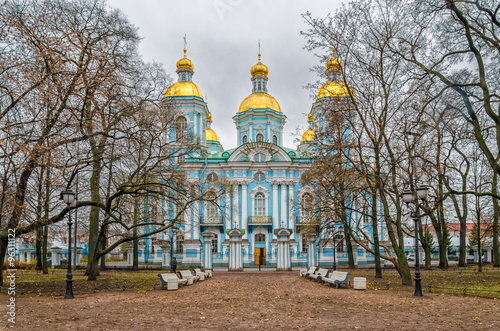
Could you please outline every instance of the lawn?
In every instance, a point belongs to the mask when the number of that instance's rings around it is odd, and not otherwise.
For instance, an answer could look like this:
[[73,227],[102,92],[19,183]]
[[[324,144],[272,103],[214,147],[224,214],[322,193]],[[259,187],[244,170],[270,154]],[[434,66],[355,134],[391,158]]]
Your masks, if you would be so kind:
[[[439,293],[464,294],[485,297],[500,298],[500,269],[489,266],[483,269],[482,273],[477,272],[477,267],[459,268],[451,268],[447,271],[443,271],[436,268],[430,270],[421,270],[423,293]],[[103,271],[96,281],[88,281],[84,274],[84,270],[77,270],[73,272],[73,286],[75,294],[84,293],[95,293],[105,291],[120,291],[151,290],[159,286],[160,282],[157,276],[158,272],[169,272],[156,270],[124,271]],[[17,275],[16,284],[18,294],[25,295],[64,295],[66,286],[66,270],[58,269],[51,269],[48,275],[31,272],[25,272]],[[394,270],[383,270],[383,278],[379,279],[375,278],[375,271],[371,269],[356,269],[351,271],[349,278],[352,283],[352,277],[367,277],[367,289],[382,290],[413,291],[413,286],[402,286],[398,273]]]

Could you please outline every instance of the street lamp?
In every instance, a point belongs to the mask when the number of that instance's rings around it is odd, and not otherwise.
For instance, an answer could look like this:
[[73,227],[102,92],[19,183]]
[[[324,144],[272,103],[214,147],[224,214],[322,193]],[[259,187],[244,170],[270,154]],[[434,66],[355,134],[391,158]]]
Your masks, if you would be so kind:
[[174,244],[173,239],[174,235],[176,235],[178,231],[178,228],[174,226],[171,227],[172,235],[170,236],[171,254],[171,259],[170,261],[171,271],[169,272],[174,273],[174,270],[172,262],[173,262],[173,248]]
[[76,203],[75,194],[71,189],[67,189],[61,193],[60,198],[66,203],[69,209],[69,214],[68,229],[69,229],[68,236],[68,262],[67,281],[66,279],[67,284],[66,293],[64,299],[72,299],[74,298],[72,285],[73,281],[72,276],[71,259],[72,261],[71,246],[71,228],[72,224],[71,215],[71,209],[73,206],[76,207]]
[[[423,297],[421,283],[420,270],[418,242],[418,222],[420,217],[418,211],[421,205],[417,200],[422,200],[422,204],[426,199],[428,194],[428,186],[419,186],[416,191],[417,198],[418,199],[414,200],[414,192],[410,190],[404,190],[401,195],[402,199],[411,210],[411,216],[414,222],[415,236],[414,235],[415,245],[415,288],[414,297]],[[410,202],[413,202],[414,208],[410,207]]]

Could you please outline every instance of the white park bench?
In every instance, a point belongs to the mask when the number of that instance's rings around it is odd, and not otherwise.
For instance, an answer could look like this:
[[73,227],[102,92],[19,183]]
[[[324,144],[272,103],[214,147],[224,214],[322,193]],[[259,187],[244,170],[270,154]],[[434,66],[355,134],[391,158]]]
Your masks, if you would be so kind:
[[187,279],[179,279],[177,275],[174,273],[167,273],[163,274],[157,274],[161,281],[162,286],[162,290],[166,284],[167,285],[167,289],[170,290],[177,290],[179,286],[179,285],[187,283]]
[[300,272],[300,276],[307,278],[309,275],[314,274],[315,270],[316,272],[317,267],[311,267],[308,269],[301,269]]
[[181,279],[185,279],[187,280],[187,284],[190,285],[194,283],[192,282],[198,281],[200,277],[198,276],[194,276],[191,272],[190,270],[182,270],[178,272],[180,273]]
[[208,278],[208,273],[201,271],[201,269],[197,268],[195,268],[194,271],[195,275],[198,276],[199,276],[199,280],[203,281],[204,280],[207,278]]
[[329,270],[327,269],[319,268],[319,269],[316,273],[308,275],[310,279],[314,279],[319,282],[321,282],[323,278],[327,277]]
[[327,283],[330,287],[334,283],[337,289],[338,288],[340,284],[345,284],[347,288],[348,286],[348,277],[350,273],[350,272],[335,271],[331,271],[329,275],[330,276],[322,278],[323,283]]

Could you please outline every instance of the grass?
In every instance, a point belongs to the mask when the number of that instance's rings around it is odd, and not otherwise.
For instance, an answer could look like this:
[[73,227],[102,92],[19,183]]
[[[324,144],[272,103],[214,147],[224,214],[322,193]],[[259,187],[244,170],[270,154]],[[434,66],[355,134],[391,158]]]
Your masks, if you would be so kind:
[[[500,298],[500,269],[491,267],[484,268],[482,273],[477,272],[477,266],[463,268],[451,268],[445,271],[435,268],[431,270],[421,270],[422,288],[424,293],[436,293],[463,294],[494,298]],[[383,278],[375,278],[375,270],[364,270],[356,269],[351,274],[352,277],[367,277],[367,289],[382,290],[386,289],[393,290],[414,291],[414,285],[406,286],[401,285],[401,280],[398,273],[394,270],[383,270]],[[415,272],[412,268],[412,279]]]
[[[443,271],[436,268],[429,270],[421,270],[422,285],[424,294],[432,292],[433,293],[464,294],[476,296],[494,298],[500,298],[500,268],[484,267],[482,273],[477,272],[477,266],[465,268],[451,268],[447,271]],[[137,291],[150,290],[161,285],[157,273],[169,271],[150,270],[127,271],[108,271],[102,272],[97,281],[88,281],[82,269],[73,272],[73,286],[75,293],[81,294],[111,291]],[[34,295],[64,295],[66,286],[66,270],[60,269],[51,269],[47,275],[27,271],[16,274],[16,294],[33,296]],[[394,270],[383,270],[383,278],[375,278],[375,271],[371,269],[356,269],[351,271],[349,278],[351,282],[353,277],[367,277],[367,289],[376,290],[392,290],[413,292],[414,286],[402,286],[399,274]]]

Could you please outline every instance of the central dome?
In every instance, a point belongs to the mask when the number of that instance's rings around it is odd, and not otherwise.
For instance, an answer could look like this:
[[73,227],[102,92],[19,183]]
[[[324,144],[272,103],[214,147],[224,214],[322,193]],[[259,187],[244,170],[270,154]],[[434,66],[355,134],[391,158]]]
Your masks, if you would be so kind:
[[195,96],[201,98],[199,99],[203,99],[202,95],[198,87],[193,82],[189,81],[178,81],[170,86],[166,91],[164,96],[165,98],[172,97],[176,97]]
[[255,92],[246,97],[242,102],[239,108],[238,114],[251,109],[254,110],[263,109],[269,109],[273,110],[277,112],[282,112],[279,104],[274,97],[269,94],[261,92]]

